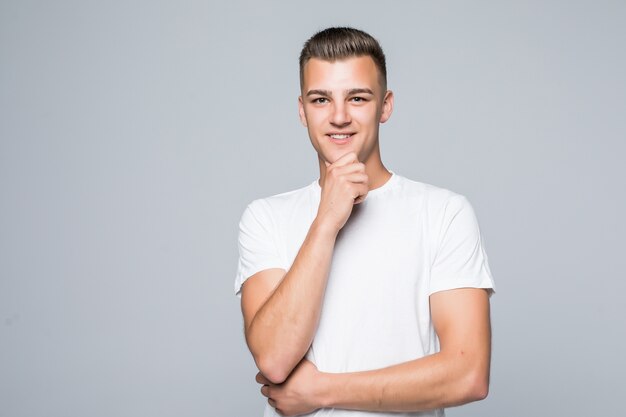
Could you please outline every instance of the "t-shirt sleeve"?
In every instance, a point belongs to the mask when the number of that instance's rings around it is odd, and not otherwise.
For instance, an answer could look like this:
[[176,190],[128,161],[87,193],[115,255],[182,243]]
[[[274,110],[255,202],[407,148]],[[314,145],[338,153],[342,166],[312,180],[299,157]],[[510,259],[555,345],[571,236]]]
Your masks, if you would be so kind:
[[489,268],[487,255],[485,251],[478,224],[473,208],[467,199],[460,195],[454,195],[448,200],[444,210],[436,245],[436,249],[431,270],[430,286],[429,295],[439,291],[458,288],[483,288],[490,289],[490,295],[495,289],[493,279]]
[[277,268],[285,268],[284,263],[277,248],[276,241],[275,225],[272,220],[271,214],[267,205],[263,200],[255,200],[247,206],[243,214],[239,223],[239,231],[238,244],[239,256],[235,281],[235,294],[241,298],[241,288],[243,284],[248,278],[256,273],[266,269]]

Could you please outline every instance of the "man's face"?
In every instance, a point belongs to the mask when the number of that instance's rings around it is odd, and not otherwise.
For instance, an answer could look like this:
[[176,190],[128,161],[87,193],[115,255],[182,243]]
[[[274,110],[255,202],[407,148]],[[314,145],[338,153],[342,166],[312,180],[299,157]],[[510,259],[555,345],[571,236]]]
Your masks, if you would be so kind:
[[383,91],[379,81],[378,71],[371,57],[363,56],[332,62],[313,58],[306,63],[303,73],[302,94],[299,98],[299,110],[301,122],[307,127],[310,139],[320,158],[331,163],[350,151],[354,151],[358,156],[359,161],[366,163],[377,148],[378,144],[379,123],[383,123],[390,117],[393,106],[393,96],[391,91]]

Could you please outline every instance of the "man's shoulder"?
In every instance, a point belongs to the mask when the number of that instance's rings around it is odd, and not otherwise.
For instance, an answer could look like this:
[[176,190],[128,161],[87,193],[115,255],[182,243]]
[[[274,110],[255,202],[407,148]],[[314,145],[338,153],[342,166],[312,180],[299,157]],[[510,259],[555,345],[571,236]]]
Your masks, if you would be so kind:
[[256,211],[262,211],[267,213],[276,212],[291,211],[297,206],[303,204],[307,204],[310,202],[312,194],[315,190],[316,186],[316,182],[313,182],[308,185],[299,188],[265,197],[252,200],[248,205],[247,210]]
[[449,189],[424,182],[413,180],[403,176],[398,175],[400,183],[404,192],[411,196],[418,198],[426,203],[430,206],[443,206],[452,201],[466,199],[463,195]]

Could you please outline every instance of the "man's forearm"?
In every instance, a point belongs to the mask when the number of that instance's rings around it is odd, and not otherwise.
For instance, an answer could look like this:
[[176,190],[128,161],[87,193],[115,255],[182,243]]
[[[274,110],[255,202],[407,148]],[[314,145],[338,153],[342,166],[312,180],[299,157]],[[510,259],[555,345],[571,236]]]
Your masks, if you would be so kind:
[[318,324],[337,232],[319,221],[314,221],[290,269],[256,314],[246,330],[246,340],[260,370],[271,380],[278,383],[282,382],[303,357],[310,346]]
[[482,289],[462,288],[434,293],[430,298],[432,321],[440,341],[441,351],[432,355],[376,370],[342,374],[321,374],[328,379],[329,392],[320,401],[331,407],[379,411],[418,411],[459,405],[484,398],[488,393],[491,347],[491,336],[488,292]]
[[322,385],[326,387],[321,402],[322,407],[375,411],[420,411],[459,405],[485,398],[488,392],[489,364],[488,356],[472,356],[460,351],[458,352],[438,353],[422,358],[385,368],[369,371],[338,374],[324,373]]

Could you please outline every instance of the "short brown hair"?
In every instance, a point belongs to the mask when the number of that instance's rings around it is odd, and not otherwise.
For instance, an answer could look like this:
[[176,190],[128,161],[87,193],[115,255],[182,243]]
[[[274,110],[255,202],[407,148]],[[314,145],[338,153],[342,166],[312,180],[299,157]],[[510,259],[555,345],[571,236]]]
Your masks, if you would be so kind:
[[348,27],[331,27],[318,32],[305,42],[299,58],[300,72],[300,83],[302,88],[304,79],[304,65],[312,58],[317,58],[322,60],[331,62],[352,57],[369,56],[372,58],[378,70],[383,91],[386,90],[387,78],[385,56],[381,47],[378,41],[370,35],[363,31]]

